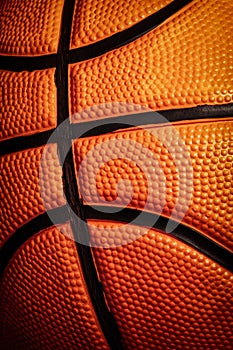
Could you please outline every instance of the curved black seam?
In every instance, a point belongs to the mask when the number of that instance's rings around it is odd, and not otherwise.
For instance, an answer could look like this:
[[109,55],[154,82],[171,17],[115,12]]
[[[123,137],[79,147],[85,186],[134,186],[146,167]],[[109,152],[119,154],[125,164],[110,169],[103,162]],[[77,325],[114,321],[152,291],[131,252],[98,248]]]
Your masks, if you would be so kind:
[[[219,105],[211,106],[207,105],[184,109],[170,110],[156,112],[147,112],[110,118],[95,120],[73,124],[68,124],[64,125],[63,132],[67,134],[68,139],[74,139],[100,135],[125,129],[128,129],[135,126],[158,125],[157,113],[161,114],[169,122],[192,121],[197,121],[206,122],[203,118],[218,119],[233,117],[233,104],[229,104],[225,105]],[[0,141],[0,156],[34,147],[39,147],[50,141],[50,137],[55,129],[30,135],[21,136],[6,140]],[[61,117],[60,123],[64,120]],[[82,135],[78,137],[75,135]],[[66,119],[66,114],[64,119]]]
[[[65,159],[63,167],[63,178],[64,192],[69,205],[69,217],[77,249],[88,290],[99,322],[104,335],[112,350],[122,350],[123,348],[121,341],[121,336],[114,318],[111,312],[108,309],[104,297],[102,285],[98,278],[90,247],[77,242],[85,242],[89,243],[89,232],[86,224],[86,219],[83,210],[83,205],[80,198],[77,183],[74,166],[72,150],[70,149]],[[78,221],[77,217],[82,218]]]
[[[122,350],[121,337],[113,315],[108,310],[104,297],[102,286],[98,278],[90,247],[81,245],[79,237],[89,237],[89,233],[85,224],[85,219],[82,208],[82,204],[79,195],[73,159],[72,148],[71,129],[69,123],[64,123],[62,128],[57,128],[58,148],[58,153],[63,171],[63,187],[64,193],[69,204],[68,210],[69,214],[69,219],[73,233],[86,285],[99,323],[105,338],[112,350]],[[60,125],[65,121],[69,121],[68,76],[69,54],[69,46],[73,13],[74,10],[75,0],[66,0],[64,5],[61,30],[61,34],[58,51],[58,61],[55,80],[57,87],[57,97],[58,125]],[[83,220],[77,220],[77,214]],[[65,153],[68,148],[68,154]]]
[[158,114],[162,115],[165,119],[165,121],[173,123],[173,122],[186,121],[193,121],[201,119],[202,123],[206,120],[202,118],[214,119],[221,118],[233,117],[233,104],[229,104],[227,105],[219,105],[211,106],[207,105],[184,109],[171,110],[159,111],[152,111],[116,117],[94,120],[86,121],[88,122],[75,123],[71,125],[72,131],[72,139],[77,139],[76,135],[80,135],[79,138],[102,135],[107,133],[116,131],[122,129],[127,129],[136,126],[153,125],[157,125],[161,122],[158,121]]
[[0,55],[0,69],[3,70],[7,70],[15,72],[27,71],[31,72],[35,70],[40,70],[52,68],[56,67],[57,63],[57,54],[48,54],[50,55],[35,56],[37,57],[31,56],[32,57],[28,56],[23,57],[17,56],[4,56]]
[[16,230],[7,240],[0,249],[0,279],[1,279],[6,268],[11,259],[18,249],[28,240],[36,234],[41,231],[57,224],[61,224],[65,223],[68,219],[68,212],[66,206],[63,206],[58,208],[49,210],[46,212],[37,216],[26,223],[21,227]]
[[70,63],[74,63],[90,59],[101,55],[105,53],[115,49],[123,46],[135,40],[140,37],[159,26],[166,20],[184,7],[188,4],[194,0],[174,0],[166,6],[149,16],[139,22],[128,28],[107,38],[86,46],[70,50]]
[[[232,272],[233,272],[233,253],[219,244],[215,242],[200,232],[188,226],[184,223],[179,223],[171,233],[166,233],[166,227],[169,220],[167,217],[145,211],[141,211],[136,209],[126,208],[122,210],[119,208],[112,207],[113,209],[117,209],[120,211],[113,213],[105,212],[108,207],[95,205],[94,208],[86,205],[84,207],[84,211],[86,219],[92,219],[130,223],[134,220],[134,225],[137,225],[147,227],[149,222],[154,222],[152,227],[176,238],[207,256],[219,264]],[[170,220],[174,223],[177,224],[174,220]]]
[[[133,41],[139,37],[152,30],[161,24],[166,20],[193,0],[175,0],[155,13],[142,20],[131,27],[126,29],[107,38],[86,46],[75,49],[68,50],[70,56],[69,63],[74,63],[96,57],[109,51],[125,45]],[[41,70],[58,66],[57,62],[59,59],[59,54],[47,54],[49,55],[33,56],[10,56],[0,55],[0,69],[18,72],[26,70],[27,71]],[[63,39],[66,28],[63,27],[63,31],[60,40],[59,44],[64,43]],[[70,27],[66,29],[70,32]]]
[[31,148],[39,147],[44,145],[50,142],[50,137],[53,133],[55,129],[54,129],[30,135],[21,136],[1,141],[0,144],[0,156],[20,151]]

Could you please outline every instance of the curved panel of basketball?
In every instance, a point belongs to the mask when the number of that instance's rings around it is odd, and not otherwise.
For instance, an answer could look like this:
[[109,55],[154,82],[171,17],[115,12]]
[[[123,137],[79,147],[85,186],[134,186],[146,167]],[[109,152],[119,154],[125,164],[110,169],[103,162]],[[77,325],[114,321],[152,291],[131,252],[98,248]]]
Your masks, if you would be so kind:
[[43,188],[42,193],[39,184],[39,168],[44,165],[40,163],[44,147],[30,149],[0,157],[1,176],[0,183],[1,192],[0,197],[1,198],[0,205],[2,214],[2,218],[0,226],[0,245],[2,245],[7,238],[27,222],[47,210],[55,208],[65,204],[66,202],[63,195],[62,178],[62,173],[57,154],[57,145],[53,144],[46,147],[46,158],[42,160],[45,163],[43,180],[40,184]]
[[66,224],[44,230],[33,237],[22,246],[13,257],[4,274],[0,291],[1,295],[0,310],[1,314],[0,325],[0,344],[2,350],[15,348],[16,344],[20,344],[20,349],[30,350],[39,349],[82,349],[105,350],[109,349],[98,322],[87,290],[75,244],[72,238],[70,226]]
[[232,349],[232,338],[233,306],[232,300],[233,274],[212,261],[202,254],[172,237],[154,229],[145,230],[145,228],[119,223],[89,220],[89,225],[92,243],[99,246],[104,238],[113,245],[124,237],[131,237],[132,241],[139,236],[139,230],[143,236],[132,243],[114,248],[93,248],[93,252],[100,279],[103,284],[108,304],[116,319],[123,338],[126,349],[138,350],[151,349],[175,349],[179,350],[202,349]]
[[13,0],[10,2],[3,0],[0,3],[0,25],[1,29],[0,36],[0,54],[24,56],[45,55],[51,53],[55,53],[57,50],[60,32],[60,28],[61,18],[64,0],[50,0],[46,1],[42,0],[38,0],[27,2],[26,6],[21,0]]
[[[124,102],[137,104],[157,110],[193,107],[199,105],[227,104],[233,101],[232,69],[231,68],[233,45],[231,38],[233,9],[231,3],[226,0],[218,1],[214,0],[208,1],[192,1],[191,5],[181,10],[165,23],[131,43],[120,48],[109,52],[99,57],[75,64],[70,66],[70,113],[72,122],[79,122],[91,120],[93,116],[84,112],[86,108],[105,103],[114,105],[103,109],[102,114],[99,118],[112,117],[121,114],[126,114],[127,110],[123,111],[115,106],[113,102]],[[136,108],[131,112],[138,112]],[[220,35],[222,39],[219,46]]]
[[29,72],[25,71],[21,72],[15,72],[0,70],[0,86],[1,94],[0,129],[0,136],[2,140],[17,136],[27,135],[51,129],[55,127],[57,123],[56,116],[57,112],[56,101],[57,103],[55,82],[54,80],[55,68],[51,69]]
[[[175,134],[171,125],[136,128],[126,131],[121,131],[94,137],[84,138],[74,142],[74,156],[77,172],[81,163],[96,146],[103,144],[95,159],[88,157],[88,173],[81,177],[79,181],[80,188],[84,190],[86,203],[90,205],[95,204],[103,205],[102,199],[105,205],[111,206],[114,200],[114,205],[123,206],[125,197],[130,192],[130,186],[134,187],[132,198],[128,203],[128,207],[160,213],[168,217],[172,214],[178,221],[180,217],[180,211],[187,198],[191,194],[187,208],[183,214],[183,222],[202,232],[231,250],[233,246],[233,240],[232,229],[233,193],[232,189],[233,181],[232,163],[233,157],[233,145],[232,140],[233,124],[232,120],[210,122],[198,121],[187,124],[176,124],[175,129],[179,132]],[[152,163],[145,161],[145,169],[138,168],[136,160],[140,161],[142,156],[136,147],[132,149],[132,141],[143,146],[152,152],[159,162],[160,167],[155,169]],[[117,141],[116,148],[122,149],[127,148],[127,160],[119,157],[119,152],[109,150],[108,144],[104,145],[109,140]],[[182,153],[181,140],[183,141],[190,157],[191,169],[187,165],[187,161]],[[89,173],[96,174],[95,180],[96,192],[89,184]],[[179,179],[181,172],[185,172],[186,182],[182,184]],[[181,196],[181,206],[176,207],[177,196]],[[104,163],[105,155],[109,154],[110,161]],[[163,209],[161,198],[165,194],[165,204]],[[152,197],[148,196],[148,190],[152,191]],[[120,180],[129,180],[122,181],[119,187],[116,186]],[[179,159],[174,159],[174,155],[180,155]],[[166,193],[160,193],[165,186]],[[118,196],[118,191],[122,192],[122,197]]]
[[72,49],[87,45],[93,43],[129,28],[138,22],[161,9],[171,2],[173,0],[143,0],[135,1],[123,0],[115,2],[102,0],[103,1],[90,1],[84,0],[80,1],[76,0],[73,21],[73,25],[70,45]]

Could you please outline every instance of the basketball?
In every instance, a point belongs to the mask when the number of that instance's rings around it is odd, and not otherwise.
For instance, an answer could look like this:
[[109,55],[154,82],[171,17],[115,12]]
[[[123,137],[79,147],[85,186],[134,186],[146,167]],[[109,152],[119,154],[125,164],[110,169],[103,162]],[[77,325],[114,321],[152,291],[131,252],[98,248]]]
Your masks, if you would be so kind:
[[233,350],[233,40],[233,4],[228,0],[35,0],[0,0],[0,177],[1,195],[0,254],[0,349],[7,350]]

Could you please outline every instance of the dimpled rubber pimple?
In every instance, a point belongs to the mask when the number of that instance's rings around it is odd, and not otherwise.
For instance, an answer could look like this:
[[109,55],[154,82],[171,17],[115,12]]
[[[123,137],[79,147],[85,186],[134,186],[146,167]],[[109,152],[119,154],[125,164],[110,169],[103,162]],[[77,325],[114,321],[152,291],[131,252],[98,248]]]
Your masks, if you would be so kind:
[[122,0],[115,2],[102,0],[100,1],[96,0],[92,1],[88,0],[84,0],[80,1],[76,0],[72,26],[71,48],[77,48],[98,41],[130,27],[143,19],[156,12],[171,2],[171,0]]
[[[233,154],[233,122],[229,121],[197,122],[190,124],[177,124],[174,130],[170,125],[149,127],[145,129],[136,129],[77,140],[74,144],[74,157],[79,185],[81,194],[86,204],[113,205],[143,209],[168,216],[172,215],[177,220],[181,220],[191,226],[232,250],[233,246],[233,172],[232,168]],[[158,165],[154,164],[151,156],[141,152],[140,145],[142,145],[158,159]],[[87,164],[79,177],[80,165],[87,160]],[[147,196],[150,191],[151,196]]]
[[21,56],[30,55],[40,55],[54,53],[57,51],[60,29],[60,24],[64,0],[36,0],[32,1],[22,0],[13,0],[9,1],[5,0],[1,0],[0,3],[0,54],[7,55],[17,55]]
[[[99,118],[111,117],[122,114],[120,105],[114,105],[114,102],[124,102],[142,105],[155,110],[160,110],[191,107],[207,104],[211,105],[232,103],[233,89],[232,77],[233,43],[232,39],[233,24],[232,20],[233,14],[233,7],[231,2],[227,0],[196,0],[191,2],[189,6],[181,10],[164,24],[129,44],[105,54],[97,58],[74,64],[70,66],[70,107],[71,121],[76,122]],[[104,103],[113,103],[112,107],[104,108],[101,115],[93,113],[78,113],[89,107]],[[133,108],[132,112],[137,112],[137,109]]]
[[[2,215],[2,219],[0,225],[0,246],[16,230],[31,219],[49,209],[55,208],[65,204],[65,200],[63,196],[62,178],[62,173],[57,154],[57,145],[51,144],[46,147],[46,157],[42,158],[43,147],[26,150],[1,157],[0,162],[1,175],[0,179],[1,199],[0,203]],[[39,173],[40,165],[43,169],[43,176],[39,187]]]
[[54,128],[56,125],[56,88],[54,79],[55,69],[48,69],[48,70],[29,72],[20,72],[0,71],[0,140],[22,135],[26,135]]
[[66,224],[44,230],[25,243],[16,253],[4,273],[1,286],[0,321],[0,329],[2,345],[1,350],[15,349],[16,344],[20,344],[20,349],[30,350],[43,349],[53,350],[57,348],[63,350],[71,349],[102,350],[109,349],[98,322],[87,290],[74,240],[66,237],[72,235],[70,227]]
[[90,232],[92,241],[96,243],[104,238],[110,242],[117,242],[119,236],[135,237],[141,232],[142,236],[132,243],[114,248],[93,248],[95,261],[109,307],[117,322],[126,349],[139,350],[169,350],[214,349],[231,350],[233,337],[232,325],[233,319],[233,274],[194,249],[167,235],[153,229],[144,230],[144,228],[119,223],[98,221],[89,221]]

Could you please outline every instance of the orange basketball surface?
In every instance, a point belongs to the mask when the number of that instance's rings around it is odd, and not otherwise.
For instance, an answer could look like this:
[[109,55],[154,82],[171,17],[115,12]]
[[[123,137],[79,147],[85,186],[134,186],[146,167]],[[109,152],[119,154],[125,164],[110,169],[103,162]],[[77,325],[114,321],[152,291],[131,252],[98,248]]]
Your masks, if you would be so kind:
[[[203,122],[181,125],[177,123],[176,127],[178,134],[174,135],[173,130],[168,126],[161,127],[157,133],[156,126],[141,130],[124,131],[97,137],[84,138],[74,142],[74,150],[75,163],[78,169],[79,165],[91,150],[98,144],[102,144],[108,140],[117,140],[117,147],[123,148],[128,146],[127,153],[132,159],[135,151],[130,142],[126,143],[126,140],[137,142],[150,149],[158,159],[161,167],[154,169],[153,164],[149,161],[144,169],[140,169],[135,163],[115,158],[110,160],[104,164],[104,156],[109,151],[107,145],[101,149],[102,153],[98,156],[103,159],[89,159],[89,171],[97,172],[96,181],[97,190],[93,191],[91,186],[86,183],[87,178],[82,177],[79,182],[79,187],[85,189],[85,198],[88,204],[99,204],[99,195],[110,207],[112,201],[117,199],[114,205],[123,206],[125,197],[130,191],[129,187],[133,186],[133,196],[128,206],[138,209],[144,209],[156,212],[161,212],[168,217],[172,213],[179,220],[179,207],[175,208],[178,195],[177,188],[184,203],[191,190],[192,198],[184,217],[183,221],[224,245],[229,249],[233,250],[233,217],[232,213],[233,209],[232,167],[233,155],[233,124],[232,120],[222,122]],[[181,154],[179,140],[180,136],[184,142],[190,155],[191,165],[187,183],[181,188],[177,167],[185,168],[186,159],[180,158],[175,164],[168,149],[176,150],[177,154]],[[159,193],[164,181],[166,181],[166,193]],[[159,133],[164,134],[163,141],[165,145],[158,141]],[[121,189],[116,185],[122,179],[130,181],[121,183]],[[148,199],[149,186],[151,186],[152,196]],[[165,206],[160,198],[165,195]],[[161,169],[165,176],[161,176]],[[123,194],[120,198],[119,190]],[[112,157],[116,156],[112,151]],[[139,152],[138,161],[140,157]],[[187,165],[185,171],[187,172]]]
[[93,1],[92,2],[83,0],[75,3],[74,17],[72,25],[71,48],[75,48],[89,44],[98,41],[132,26],[141,20],[156,12],[171,2],[171,0],[141,1],[131,1],[126,2],[121,0],[117,2]]
[[6,139],[12,137],[40,132],[46,130],[54,128],[57,122],[56,117],[57,113],[56,108],[56,88],[54,78],[55,69],[45,70],[47,71],[21,72],[0,71],[0,83],[2,95],[2,107],[0,112],[1,120],[1,127],[0,131],[1,139]]
[[232,3],[227,0],[141,0],[137,1],[43,0],[30,1],[0,0],[0,187],[1,191],[0,256],[0,348],[4,350],[64,349],[131,350],[233,350],[233,90]]
[[[232,86],[232,69],[228,70],[232,63],[232,54],[233,44],[231,38],[233,8],[227,0],[218,2],[212,1],[194,1],[178,15],[142,37],[127,45],[96,58],[70,66],[70,112],[73,122],[87,120],[85,113],[75,114],[86,108],[103,103],[125,102],[139,104],[157,110],[190,107],[208,104],[223,104],[232,102],[233,91]],[[119,115],[120,111],[111,109],[112,116]],[[102,111],[105,117],[109,116],[109,109]]]
[[[147,230],[140,239],[136,239],[133,243],[112,249],[106,249],[94,248],[94,254],[99,273],[104,286],[109,305],[117,320],[127,349],[165,349],[215,348],[219,349],[230,348],[228,336],[232,330],[232,306],[229,296],[229,291],[232,287],[232,274],[211,261],[191,248],[170,237],[158,231],[152,230]],[[94,241],[111,235],[112,229],[117,226],[120,234],[134,235],[141,228],[113,223],[103,222],[90,222],[91,237]]]
[[[75,339],[79,339],[79,346],[83,349],[110,349],[107,345],[93,310],[83,279],[81,268],[74,241],[63,235],[58,229],[70,231],[70,227],[60,227],[48,229],[39,233],[24,245],[9,265],[5,280],[1,287],[2,302],[3,306],[1,327],[4,333],[4,347],[15,346],[14,336],[18,338],[21,343],[25,344],[25,348],[34,349],[48,348],[53,350],[55,345],[60,349],[72,348],[77,346]],[[23,323],[19,324],[17,318],[23,318]],[[22,327],[27,329],[27,334],[21,331]]]

